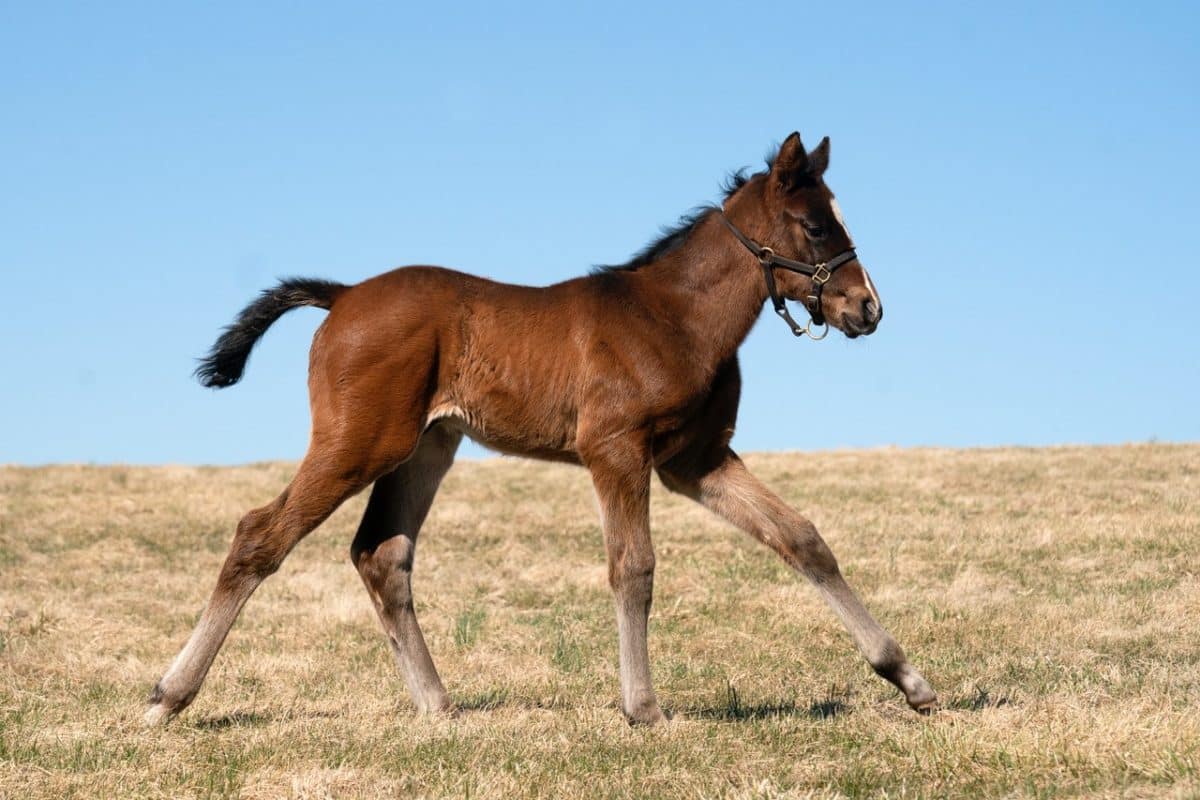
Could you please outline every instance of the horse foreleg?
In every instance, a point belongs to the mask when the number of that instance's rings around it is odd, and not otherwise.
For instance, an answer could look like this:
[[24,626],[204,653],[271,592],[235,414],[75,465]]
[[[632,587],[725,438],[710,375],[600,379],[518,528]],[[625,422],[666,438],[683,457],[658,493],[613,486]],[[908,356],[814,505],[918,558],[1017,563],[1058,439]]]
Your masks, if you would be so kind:
[[668,488],[691,497],[772,549],[792,567],[807,577],[839,618],[875,672],[895,685],[903,692],[909,705],[918,712],[927,713],[936,705],[936,694],[918,671],[909,664],[902,648],[872,616],[842,576],[835,557],[812,523],[789,506],[752,475],[741,460],[730,449],[714,468],[697,475],[667,466],[660,468],[660,475]]
[[611,443],[601,454],[589,454],[587,465],[591,473],[599,504],[608,563],[609,582],[615,596],[618,628],[620,677],[623,711],[632,724],[653,724],[665,720],[652,687],[647,638],[648,618],[652,600],[655,559],[649,530],[649,488],[650,464],[637,446],[624,447]]

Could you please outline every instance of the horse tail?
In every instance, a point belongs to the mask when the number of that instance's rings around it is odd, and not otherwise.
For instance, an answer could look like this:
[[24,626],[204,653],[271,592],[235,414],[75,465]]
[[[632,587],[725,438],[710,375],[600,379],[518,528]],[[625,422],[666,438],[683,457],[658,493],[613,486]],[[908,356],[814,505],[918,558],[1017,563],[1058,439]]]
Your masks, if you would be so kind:
[[341,283],[315,279],[290,278],[282,280],[278,286],[262,291],[259,296],[242,310],[235,321],[225,328],[207,355],[200,360],[194,374],[204,387],[223,388],[235,384],[241,377],[251,350],[259,339],[276,320],[292,308],[309,305],[329,310],[337,298],[348,287]]

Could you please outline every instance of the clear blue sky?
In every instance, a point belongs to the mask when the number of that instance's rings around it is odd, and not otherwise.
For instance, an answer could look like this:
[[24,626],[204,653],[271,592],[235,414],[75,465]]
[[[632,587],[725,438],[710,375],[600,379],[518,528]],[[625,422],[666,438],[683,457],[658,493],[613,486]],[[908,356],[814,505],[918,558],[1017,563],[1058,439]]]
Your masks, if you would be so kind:
[[831,183],[888,311],[878,334],[852,343],[835,334],[820,345],[794,339],[777,320],[764,316],[741,352],[745,387],[736,445],[743,450],[929,445],[957,446],[1200,439],[1199,295],[1200,291],[1200,14],[1195,3],[951,3],[908,12],[891,3],[752,4],[692,2],[678,5],[471,4],[204,4],[4,4],[0,11],[0,287],[0,462],[235,462],[300,456],[307,442],[306,353],[321,312],[305,309],[282,319],[256,350],[243,383],[221,393],[202,389],[189,377],[195,360],[252,295],[282,275],[322,276],[350,282],[408,263],[439,263],[515,282],[547,284],[625,259],[680,213],[714,198],[728,169],[759,164],[768,146],[798,128],[810,145],[832,136]]

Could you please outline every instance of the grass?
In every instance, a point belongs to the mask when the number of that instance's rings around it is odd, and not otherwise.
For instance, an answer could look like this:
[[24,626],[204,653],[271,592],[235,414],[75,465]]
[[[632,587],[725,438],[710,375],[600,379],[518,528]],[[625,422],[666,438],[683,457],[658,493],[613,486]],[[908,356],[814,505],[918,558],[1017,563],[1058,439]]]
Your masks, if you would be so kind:
[[652,661],[660,699],[676,719],[663,729],[630,729],[617,711],[615,627],[589,480],[578,469],[510,460],[461,463],[449,475],[420,540],[414,589],[429,644],[460,714],[449,718],[416,717],[346,550],[365,498],[352,500],[306,541],[250,602],[192,708],[165,730],[141,730],[142,701],[184,640],[203,605],[237,518],[284,487],[294,465],[275,462],[228,469],[101,467],[0,468],[0,797],[641,797],[1200,796],[1200,446],[1147,445],[1104,448],[867,451],[749,456],[750,467],[816,521],[867,603],[940,692],[944,708],[929,719],[909,713],[898,694],[871,674],[817,595],[765,550],[692,505],[655,487],[652,513],[659,567],[651,629]]

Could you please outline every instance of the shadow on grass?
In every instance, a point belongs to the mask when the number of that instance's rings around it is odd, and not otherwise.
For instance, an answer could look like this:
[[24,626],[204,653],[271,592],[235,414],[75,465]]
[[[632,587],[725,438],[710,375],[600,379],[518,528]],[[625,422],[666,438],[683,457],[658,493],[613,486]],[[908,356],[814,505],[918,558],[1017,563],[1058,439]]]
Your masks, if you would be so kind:
[[496,689],[454,699],[453,708],[455,714],[491,711],[502,708],[532,710],[540,710],[561,709],[569,707],[560,700],[544,700],[536,697],[512,696],[508,691],[501,689]]
[[332,711],[296,711],[290,710],[282,713],[239,711],[219,716],[203,717],[188,721],[187,725],[193,729],[215,731],[237,728],[246,728],[263,726],[271,723],[300,718],[307,719],[330,719],[344,716],[340,713]]
[[252,712],[234,712],[226,715],[211,717],[204,717],[190,721],[188,726],[197,729],[214,731],[240,727],[254,727],[266,724],[275,720],[275,715]]
[[[743,703],[735,688],[729,685],[725,703],[709,706],[695,706],[666,712],[679,718],[729,722],[737,722],[779,718],[804,718],[814,720],[825,720],[852,714],[848,693],[838,696],[831,692],[825,699],[807,705],[791,700],[750,704]],[[513,696],[505,690],[498,689],[479,693],[455,700],[452,715],[488,712],[503,708],[530,710],[561,710],[571,705],[557,698],[548,700],[533,697]],[[242,711],[219,716],[198,718],[188,724],[194,729],[214,731],[237,728],[262,726],[294,714],[283,715]],[[994,695],[986,689],[977,686],[972,695],[951,699],[943,706],[946,710],[975,712],[1012,705],[1012,700],[1004,695]],[[332,712],[315,712],[303,716],[320,717],[338,716]]]
[[681,716],[716,721],[731,722],[775,718],[805,718],[819,720],[829,719],[850,713],[847,694],[839,696],[832,692],[823,700],[812,703],[806,706],[793,700],[748,704],[743,703],[735,687],[727,683],[725,704],[708,707],[695,707],[681,711]]
[[[691,707],[678,709],[664,708],[665,713],[670,717],[684,719],[698,719],[725,722],[732,722],[785,717],[819,719],[825,719],[849,713],[849,706],[840,699],[832,698],[805,706],[792,701],[746,705],[739,702],[710,707]],[[454,715],[488,712],[499,709],[546,710],[562,710],[570,708],[570,704],[555,700],[548,701],[525,697],[510,697],[501,692],[494,692],[460,699],[454,703],[453,710]],[[613,703],[614,712],[619,712],[619,705]]]
[[850,707],[838,698],[813,703],[806,707],[791,701],[732,706],[688,708],[680,711],[680,717],[723,722],[737,722],[776,718],[805,718],[819,720],[828,719],[850,713]]
[[831,698],[824,701],[814,703],[807,709],[807,714],[814,719],[825,719],[849,713],[849,706],[840,699]]
[[977,712],[990,708],[997,708],[1012,705],[1012,700],[1004,695],[995,696],[987,690],[977,686],[971,696],[954,698],[945,704],[945,709],[952,710]]

